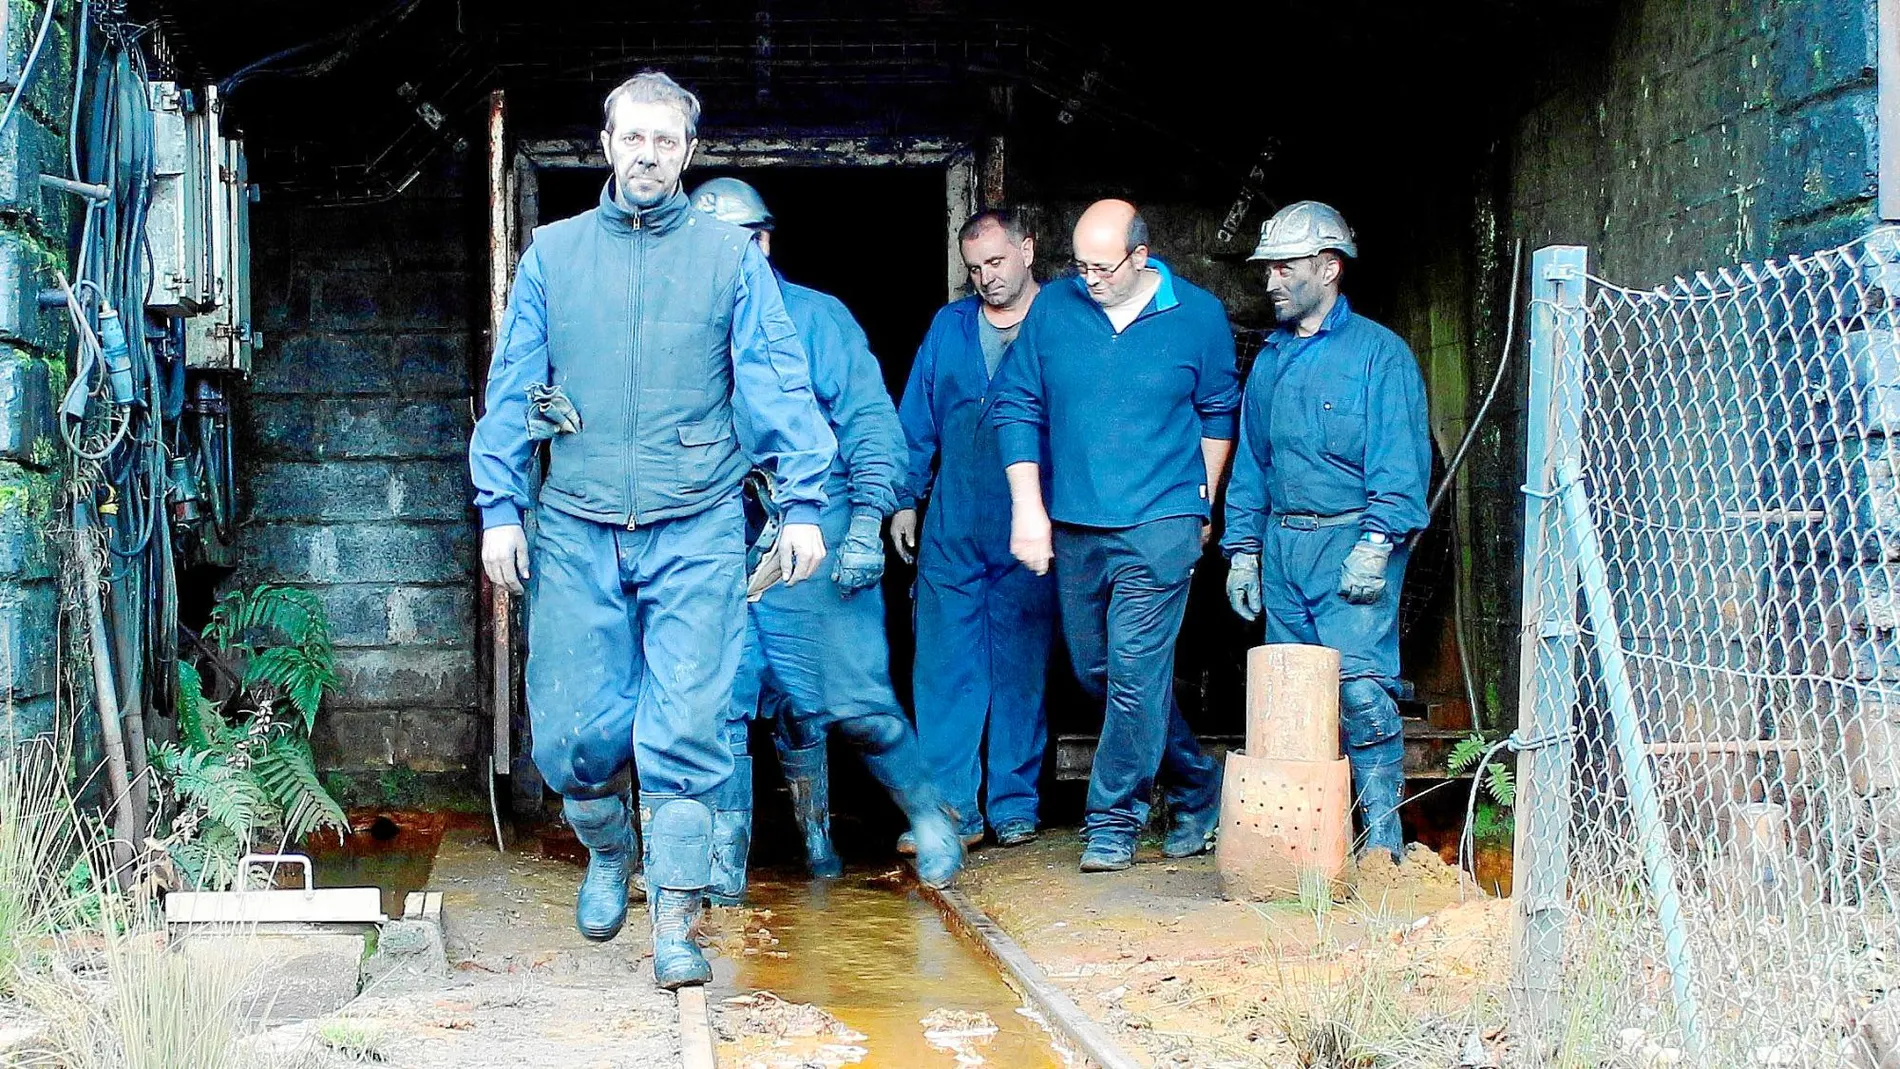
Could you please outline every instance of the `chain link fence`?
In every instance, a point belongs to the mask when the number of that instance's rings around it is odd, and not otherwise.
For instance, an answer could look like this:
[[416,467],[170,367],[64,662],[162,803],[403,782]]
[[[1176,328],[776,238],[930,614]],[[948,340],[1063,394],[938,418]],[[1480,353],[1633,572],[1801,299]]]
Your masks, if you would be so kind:
[[1900,601],[1900,460],[1888,443],[1900,429],[1899,232],[1885,229],[1837,250],[1705,274],[1641,292],[1590,275],[1584,248],[1545,248],[1534,259],[1526,514],[1517,862],[1522,926],[1517,980],[1529,1011],[1529,1065],[1884,1066],[1876,1047],[1900,1028],[1900,690]]

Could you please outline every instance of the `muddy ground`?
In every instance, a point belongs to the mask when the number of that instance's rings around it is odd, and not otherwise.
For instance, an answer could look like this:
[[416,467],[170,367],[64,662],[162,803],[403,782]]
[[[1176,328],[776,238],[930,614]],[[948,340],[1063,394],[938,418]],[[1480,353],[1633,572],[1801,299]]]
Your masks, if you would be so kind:
[[1494,1001],[1507,976],[1508,902],[1484,895],[1428,850],[1415,846],[1403,866],[1359,878],[1357,892],[1302,902],[1246,903],[1223,900],[1213,856],[1170,862],[1147,844],[1133,869],[1122,873],[1082,874],[1077,869],[1082,843],[1076,833],[1055,833],[1025,848],[977,851],[963,883],[972,900],[999,922],[1084,1011],[1104,1023],[1127,1051],[1156,1066],[1241,1067],[1311,1065],[1301,1059],[1353,1035],[1368,1049],[1439,1065],[1453,1064],[1472,1037],[1501,1056]]
[[[285,1045],[307,1043],[312,1032],[335,1038],[359,1033],[373,1037],[378,1063],[405,1069],[666,1069],[680,1065],[675,1000],[652,983],[650,939],[637,905],[626,929],[610,944],[588,944],[574,930],[572,908],[581,869],[570,862],[517,851],[498,855],[489,836],[477,828],[451,828],[445,833],[427,887],[444,893],[443,912],[453,980],[437,990],[368,991],[333,1017],[276,1030],[270,1042]],[[362,1065],[368,1059],[319,1043],[318,1065]]]

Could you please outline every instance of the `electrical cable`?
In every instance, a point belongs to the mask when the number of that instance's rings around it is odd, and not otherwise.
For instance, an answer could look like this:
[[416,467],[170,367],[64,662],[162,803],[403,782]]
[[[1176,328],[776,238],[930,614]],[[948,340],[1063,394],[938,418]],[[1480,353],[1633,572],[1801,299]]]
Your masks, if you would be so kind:
[[1447,495],[1472,446],[1499,391],[1509,365],[1515,336],[1519,285],[1522,268],[1523,239],[1515,242],[1509,288],[1506,325],[1497,368],[1486,394],[1459,445],[1448,463],[1444,475],[1428,501],[1428,517],[1434,515]]
[[[1521,238],[1514,243],[1505,329],[1497,367],[1488,389],[1461,441],[1448,463],[1444,474],[1428,500],[1428,524],[1448,495],[1500,390],[1508,369],[1516,332],[1519,284],[1522,270],[1523,242]],[[1459,523],[1453,518],[1454,565],[1453,594],[1453,624],[1462,684],[1475,723],[1482,727],[1487,719],[1478,700],[1474,674],[1471,664],[1462,592],[1457,575],[1462,557],[1460,550],[1463,544]]]
[[34,43],[22,67],[18,83],[5,108],[4,112],[0,112],[0,133],[3,133],[28,90],[56,12],[57,0],[47,0],[47,7]]

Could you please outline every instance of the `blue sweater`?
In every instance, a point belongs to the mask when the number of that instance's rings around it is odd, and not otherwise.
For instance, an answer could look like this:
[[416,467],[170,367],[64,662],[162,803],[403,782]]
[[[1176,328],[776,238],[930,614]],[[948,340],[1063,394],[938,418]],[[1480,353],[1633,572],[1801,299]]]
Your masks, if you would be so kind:
[[998,375],[992,412],[1004,465],[1042,461],[1041,436],[1047,429],[1051,519],[1071,525],[1117,529],[1173,516],[1209,516],[1211,488],[1207,486],[1201,439],[1233,439],[1239,395],[1233,337],[1222,305],[1212,295],[1173,275],[1159,260],[1148,261],[1161,275],[1157,292],[1135,320],[1119,334],[1079,279],[1065,279],[1044,287]]
[[1254,364],[1246,387],[1240,438],[1226,499],[1223,550],[1228,554],[1260,551],[1262,526],[1269,514],[1335,515],[1364,509],[1359,528],[1402,538],[1424,528],[1431,457],[1424,383],[1410,348],[1394,332],[1352,311],[1342,295],[1312,337],[1301,338],[1284,328],[1274,331]]

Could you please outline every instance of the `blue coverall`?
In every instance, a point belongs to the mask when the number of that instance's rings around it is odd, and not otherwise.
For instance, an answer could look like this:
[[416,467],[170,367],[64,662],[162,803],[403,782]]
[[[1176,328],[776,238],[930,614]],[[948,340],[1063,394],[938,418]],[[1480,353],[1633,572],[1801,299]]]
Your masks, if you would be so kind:
[[1157,291],[1135,320],[1118,333],[1078,278],[1052,283],[1039,295],[1001,372],[992,411],[1003,465],[1039,461],[1050,469],[1048,502],[1063,630],[1080,683],[1105,703],[1104,723],[1092,770],[1084,824],[1091,843],[1130,847],[1148,816],[1148,799],[1157,771],[1165,770],[1174,818],[1205,821],[1209,833],[1218,807],[1219,767],[1201,751],[1173,696],[1174,645],[1183,619],[1193,569],[1201,554],[1200,530],[1211,508],[1201,440],[1232,438],[1239,391],[1231,330],[1219,300],[1149,259],[1160,277]]
[[[727,736],[740,770],[749,769],[747,721],[759,713],[762,691],[769,687],[788,700],[777,703],[782,757],[789,781],[798,777],[794,752],[823,746],[828,726],[843,719],[886,716],[903,718],[889,674],[889,655],[881,590],[875,585],[845,595],[827,569],[794,586],[774,585],[749,607],[746,642],[728,714]],[[828,502],[820,521],[828,548],[843,544],[853,511],[875,513],[880,519],[894,510],[904,439],[878,363],[859,324],[836,297],[780,280],[786,307],[810,358],[812,390],[839,443],[825,486]],[[737,899],[744,888],[744,842],[721,835],[737,857],[716,859],[714,892],[720,899]],[[751,787],[749,775],[736,775],[721,812],[750,821]],[[813,763],[823,776],[822,750]]]
[[[908,444],[908,470],[899,490],[899,507],[915,508],[927,501],[917,554],[913,691],[917,730],[929,765],[946,798],[961,814],[963,834],[981,834],[986,811],[990,828],[1039,820],[1038,782],[1046,743],[1044,692],[1055,614],[1052,578],[1033,574],[1009,552],[1010,499],[993,427],[986,418],[993,393],[979,338],[980,301],[971,296],[940,309],[915,358],[898,412]],[[989,771],[983,809],[977,806],[985,762]]]
[[[553,438],[530,559],[527,685],[536,763],[548,785],[572,801],[605,797],[629,759],[637,765],[643,804],[685,798],[710,809],[733,767],[723,731],[744,632],[744,528],[738,488],[749,465],[774,470],[789,522],[817,523],[836,445],[811,393],[805,356],[770,267],[748,232],[694,213],[681,193],[636,214],[619,207],[610,181],[593,211],[541,228],[521,261],[489,374],[486,411],[475,428],[470,449],[471,474],[485,527],[519,523],[535,482],[526,390],[531,383],[561,386],[580,416],[582,430]],[[704,887],[705,839],[695,839],[681,883]]]
[[[1225,506],[1224,553],[1259,553],[1266,642],[1325,645],[1341,653],[1341,725],[1370,845],[1397,852],[1403,843],[1395,809],[1403,788],[1403,736],[1394,694],[1400,689],[1398,607],[1411,536],[1425,527],[1431,452],[1423,379],[1408,345],[1390,330],[1354,312],[1341,295],[1314,335],[1302,339],[1285,327],[1269,336],[1246,385],[1236,454]],[[1342,563],[1365,532],[1380,532],[1395,541],[1381,598],[1369,605],[1352,604],[1338,593]]]

